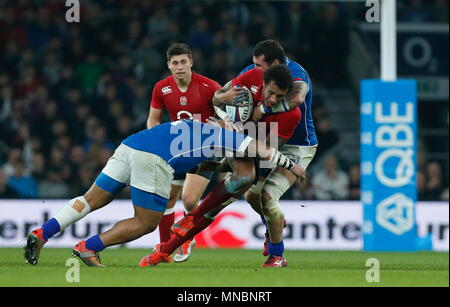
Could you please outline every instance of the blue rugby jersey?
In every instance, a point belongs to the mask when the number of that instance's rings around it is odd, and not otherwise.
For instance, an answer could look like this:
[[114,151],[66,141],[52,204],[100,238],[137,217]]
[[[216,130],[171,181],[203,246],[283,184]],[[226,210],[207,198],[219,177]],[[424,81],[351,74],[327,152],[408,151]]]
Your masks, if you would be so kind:
[[164,123],[149,129],[144,130],[130,136],[122,141],[123,144],[137,150],[151,153],[157,155],[167,162],[174,170],[176,174],[183,174],[194,168],[203,161],[215,158],[215,153],[220,154],[224,150],[235,153],[244,151],[252,139],[246,135],[214,126],[190,120],[179,120],[177,121]]
[[[287,144],[303,146],[313,146],[319,144],[315,132],[315,128],[312,115],[312,83],[306,70],[299,64],[293,61],[286,57],[286,65],[289,69],[294,80],[295,81],[302,81],[308,84],[309,88],[309,92],[305,98],[305,103],[301,104],[300,107],[302,114],[301,120],[298,126],[297,126],[294,134],[288,142]],[[252,64],[243,69],[239,75],[244,73],[256,67],[256,65]],[[270,108],[265,108],[267,114],[270,114],[271,112]]]

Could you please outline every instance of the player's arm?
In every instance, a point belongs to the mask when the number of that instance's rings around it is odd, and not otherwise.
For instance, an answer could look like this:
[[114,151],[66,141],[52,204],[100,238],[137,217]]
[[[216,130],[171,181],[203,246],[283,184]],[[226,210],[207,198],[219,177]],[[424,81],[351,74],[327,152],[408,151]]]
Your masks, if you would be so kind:
[[301,104],[305,102],[305,98],[309,91],[309,86],[307,82],[301,81],[295,81],[292,86],[287,95],[286,98],[279,103],[272,107],[266,107],[263,105],[258,106],[260,107],[255,108],[252,115],[252,119],[255,121],[259,121],[265,114],[271,114],[278,113],[287,112],[293,109]]
[[223,120],[226,125],[233,130],[237,130],[232,121],[228,117],[227,113],[225,110],[225,106],[230,99],[232,105],[233,100],[237,97],[239,92],[243,89],[239,87],[232,87],[232,81],[229,81],[226,85],[217,91],[216,91],[212,100],[216,115]]
[[289,170],[298,177],[299,177],[302,182],[305,180],[305,169],[299,165],[294,163],[294,162],[276,149],[265,144],[257,140],[252,139],[248,145],[245,151],[246,155],[254,153],[262,160],[270,161],[273,166],[278,166]]
[[161,124],[162,118],[163,118],[164,102],[161,96],[161,86],[159,82],[153,88],[149,114],[147,121],[147,128],[149,129],[160,124]]
[[150,109],[149,116],[147,122],[147,128],[149,129],[160,124],[162,124],[161,123],[163,116],[163,109],[160,109],[152,107]]
[[236,105],[236,102],[239,102],[239,98],[243,98],[247,95],[246,94],[242,87],[238,86],[233,86],[233,82],[229,81],[226,85],[214,93],[213,102],[214,106],[222,107],[225,105]]

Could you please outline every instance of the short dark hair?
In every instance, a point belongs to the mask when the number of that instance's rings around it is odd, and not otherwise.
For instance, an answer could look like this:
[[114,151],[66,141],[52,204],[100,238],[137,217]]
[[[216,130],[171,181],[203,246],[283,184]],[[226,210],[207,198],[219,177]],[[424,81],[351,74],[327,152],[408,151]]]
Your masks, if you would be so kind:
[[280,64],[278,64],[271,66],[264,74],[264,83],[267,84],[273,81],[281,90],[285,90],[289,89],[292,85],[293,81],[291,73],[289,69],[284,65]]
[[190,59],[192,59],[192,52],[190,48],[187,44],[181,43],[174,43],[168,48],[167,53],[167,60],[170,61],[170,58],[173,56],[187,54]]
[[286,62],[286,58],[283,47],[281,45],[278,41],[274,40],[266,40],[258,43],[256,45],[253,51],[253,56],[258,57],[264,55],[265,60],[269,65],[273,63],[275,60],[279,60],[280,64],[285,64]]

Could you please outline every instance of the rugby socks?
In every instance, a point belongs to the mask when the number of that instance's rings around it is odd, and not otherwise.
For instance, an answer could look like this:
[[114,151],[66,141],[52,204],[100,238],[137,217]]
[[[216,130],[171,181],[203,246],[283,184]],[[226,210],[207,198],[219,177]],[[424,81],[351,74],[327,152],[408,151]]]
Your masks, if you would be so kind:
[[268,251],[269,255],[280,256],[278,257],[283,257],[284,249],[284,245],[283,241],[282,241],[278,243],[273,243],[269,241],[268,247]]
[[187,233],[185,237],[181,238],[177,237],[176,235],[172,235],[171,239],[167,242],[163,243],[160,248],[160,251],[164,253],[171,254],[186,241],[191,240],[199,233],[210,225],[214,220],[205,218],[202,214],[201,216],[194,216],[194,222],[195,226]]
[[60,231],[60,226],[58,222],[55,218],[52,218],[46,222],[42,225],[43,236],[44,240],[48,240]]
[[60,209],[54,217],[59,224],[61,231],[68,227],[72,225],[86,216],[91,210],[91,209],[85,198],[82,195],[69,201],[64,207]]
[[171,236],[170,227],[174,224],[175,220],[175,213],[173,208],[166,210],[164,215],[161,220],[158,227],[159,229],[160,243],[166,242],[169,241]]
[[93,251],[99,252],[105,249],[105,247],[99,236],[100,235],[95,235],[93,236],[87,240],[86,241],[86,248]]

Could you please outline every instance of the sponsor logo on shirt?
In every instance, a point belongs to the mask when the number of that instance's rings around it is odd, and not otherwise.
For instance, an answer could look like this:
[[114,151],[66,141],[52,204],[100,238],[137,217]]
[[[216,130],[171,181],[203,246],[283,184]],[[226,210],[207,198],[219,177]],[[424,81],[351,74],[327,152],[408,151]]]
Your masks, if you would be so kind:
[[252,85],[250,89],[252,93],[256,94],[259,90],[259,87],[258,87],[254,85]]
[[163,95],[165,95],[169,94],[173,92],[171,88],[171,86],[165,86],[167,87],[163,87],[162,90]]

